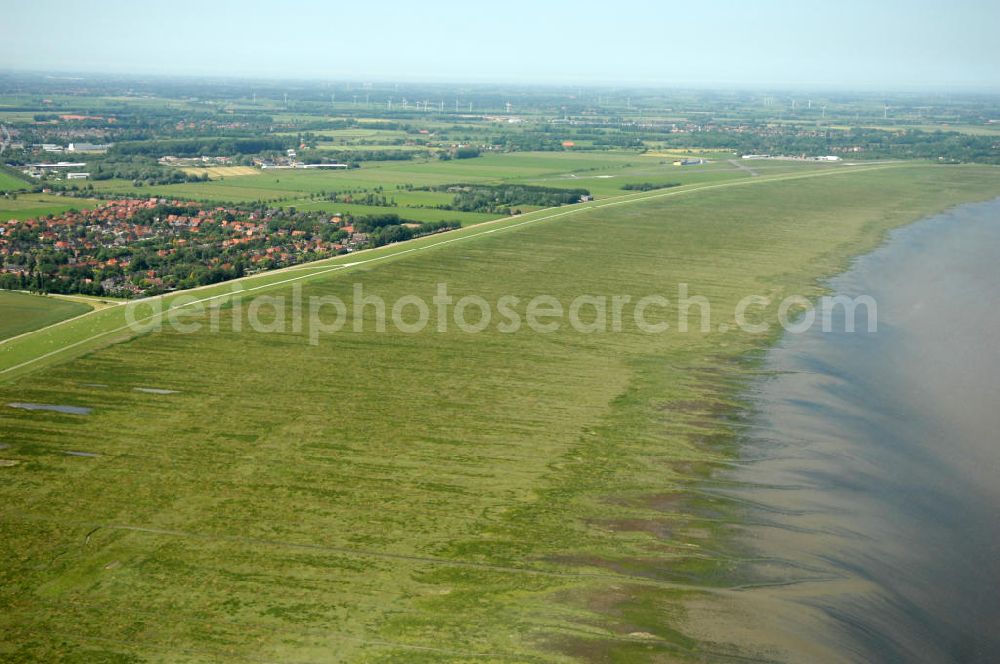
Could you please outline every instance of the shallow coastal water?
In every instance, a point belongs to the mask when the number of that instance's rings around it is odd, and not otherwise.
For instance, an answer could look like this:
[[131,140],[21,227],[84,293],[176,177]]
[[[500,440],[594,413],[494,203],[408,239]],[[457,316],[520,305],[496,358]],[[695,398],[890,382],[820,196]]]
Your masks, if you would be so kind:
[[864,315],[859,315],[855,333],[844,333],[843,319],[835,319],[832,332],[813,331],[787,336],[766,358],[770,376],[759,381],[753,391],[754,412],[743,443],[744,462],[708,489],[733,499],[746,518],[737,539],[747,545],[757,560],[747,574],[759,586],[731,594],[727,616],[715,624],[741,620],[741,632],[713,638],[737,640],[760,656],[797,661],[934,662],[1000,662],[1000,200],[963,206],[895,232],[883,247],[861,259],[829,285],[839,294],[871,294],[878,303],[878,332],[868,334]]

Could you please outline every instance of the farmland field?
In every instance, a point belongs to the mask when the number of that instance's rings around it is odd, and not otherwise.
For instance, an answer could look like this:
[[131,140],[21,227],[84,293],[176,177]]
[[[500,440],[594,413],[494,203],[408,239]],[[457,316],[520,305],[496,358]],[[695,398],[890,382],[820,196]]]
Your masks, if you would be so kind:
[[30,187],[31,183],[0,170],[0,193],[8,191],[14,191],[24,189]]
[[[916,129],[928,132],[944,131],[955,132],[968,135],[987,136],[995,136],[1000,133],[1000,124],[996,123],[987,124],[971,125],[949,123],[931,124],[908,124],[904,127],[882,126],[869,126],[864,128],[886,131],[903,131],[906,129]],[[847,127],[842,125],[832,127],[834,128],[843,129]]]
[[6,221],[12,219],[22,220],[65,212],[71,209],[84,209],[96,206],[100,202],[94,199],[78,198],[72,198],[43,194],[20,194],[17,199],[0,197],[0,221]]
[[400,206],[391,208],[325,201],[294,202],[292,206],[301,211],[322,210],[332,213],[349,214],[359,216],[395,213],[406,219],[424,222],[447,221],[457,221],[465,225],[475,224],[495,219],[497,215],[483,213],[441,210],[430,208]]
[[[466,224],[489,219],[496,215],[473,213],[453,213],[431,210],[436,205],[448,203],[453,197],[443,192],[413,191],[409,189],[464,183],[516,183],[539,186],[588,189],[598,198],[622,195],[624,185],[650,182],[688,184],[734,179],[746,176],[721,157],[713,156],[713,161],[703,165],[677,168],[667,156],[658,160],[631,152],[557,153],[536,153],[489,154],[479,158],[443,162],[435,161],[391,162],[368,164],[364,168],[338,171],[294,170],[253,171],[247,175],[235,174],[205,182],[135,187],[130,180],[106,180],[92,182],[96,192],[142,196],[154,195],[195,200],[243,203],[263,200],[302,208],[349,212],[351,205],[319,203],[311,198],[325,194],[379,191],[396,202],[396,208],[371,210],[353,206],[356,214],[374,214],[394,211],[407,218],[425,221],[456,219]],[[754,167],[757,171],[770,174],[790,173],[806,169],[820,170],[837,166],[811,163],[773,162]]]
[[[169,185],[156,188],[171,191],[181,188],[202,187],[214,192],[230,188],[240,189],[250,187],[270,191],[307,193],[381,187],[388,189],[404,185],[422,186],[472,182],[495,182],[577,176],[617,175],[621,173],[657,171],[673,175],[682,170],[668,164],[660,164],[635,153],[602,152],[593,154],[579,153],[522,153],[487,155],[476,159],[447,161],[378,162],[359,169],[339,171],[295,170],[254,171],[259,177],[246,176],[228,177],[222,182]],[[97,189],[126,191],[135,189],[129,181],[99,181],[94,183]]]
[[227,177],[242,176],[249,176],[262,174],[260,170],[246,166],[215,166],[211,167],[185,167],[180,169],[184,172],[196,176],[206,175],[211,179],[215,180]]
[[0,341],[27,332],[76,316],[91,310],[87,304],[44,296],[0,290]]
[[[222,308],[220,331],[183,334],[169,328],[40,362],[32,373],[5,370],[49,346],[23,343],[0,355],[0,400],[93,408],[88,416],[0,407],[3,459],[18,463],[0,467],[4,565],[0,572],[0,657],[10,660],[337,661],[621,661],[714,660],[733,652],[723,645],[695,641],[686,630],[684,601],[707,600],[740,585],[725,530],[734,508],[684,488],[733,456],[733,432],[718,414],[730,410],[755,366],[750,359],[775,337],[716,331],[746,294],[818,296],[818,278],[835,273],[853,256],[878,244],[886,230],[956,203],[1000,195],[1000,177],[994,168],[916,164],[836,169],[787,165],[756,178],[745,178],[721,164],[688,177],[703,178],[685,189],[500,222],[487,231],[474,228],[385,248],[315,266],[317,276],[300,280],[304,296],[351,298],[354,283],[390,302],[406,294],[430,300],[442,282],[453,296],[532,298],[543,293],[566,303],[581,294],[675,297],[680,282],[712,301],[710,332],[647,334],[627,320],[619,333],[463,331],[377,332],[371,308],[339,332],[311,345],[305,332],[233,332],[241,307]],[[470,171],[486,179],[504,177],[508,167],[535,179],[585,167],[587,160],[559,156],[550,161],[485,160]],[[60,333],[84,339],[116,309]],[[309,267],[275,276],[269,295],[291,295],[287,274],[310,274]],[[322,177],[281,175],[282,184],[320,188]],[[374,167],[342,175],[384,177],[401,171]],[[446,162],[430,172],[445,183],[456,178]],[[759,311],[759,320],[775,322],[777,301]],[[206,312],[188,319],[208,323]]]

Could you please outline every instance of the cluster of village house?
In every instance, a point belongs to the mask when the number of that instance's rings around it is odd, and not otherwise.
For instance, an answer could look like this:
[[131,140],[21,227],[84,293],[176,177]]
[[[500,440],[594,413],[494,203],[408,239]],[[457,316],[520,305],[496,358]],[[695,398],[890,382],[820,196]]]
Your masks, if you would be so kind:
[[[324,240],[318,232],[309,232],[288,227],[272,230],[269,222],[287,217],[287,212],[279,209],[249,211],[219,206],[206,208],[197,203],[158,198],[111,200],[95,208],[22,221],[12,220],[0,224],[0,272],[25,272],[25,262],[11,258],[25,252],[22,233],[16,233],[22,240],[15,238],[15,232],[26,228],[31,231],[32,245],[28,250],[46,248],[65,253],[69,265],[130,273],[132,257],[127,250],[137,243],[160,238],[156,252],[159,257],[167,257],[185,247],[213,247],[219,251],[205,260],[205,266],[231,268],[233,259],[240,258],[249,265],[271,262],[290,264],[303,254],[333,254],[353,250],[369,242],[366,234],[356,232],[351,224],[340,215],[317,215],[318,224],[329,224],[344,232],[338,241]],[[147,214],[137,220],[138,213],[162,207],[190,209],[189,213],[183,212],[151,217]],[[104,286],[135,292],[143,290],[122,276]],[[160,286],[164,275],[152,268],[138,275],[151,285]],[[101,249],[118,249],[111,258]]]

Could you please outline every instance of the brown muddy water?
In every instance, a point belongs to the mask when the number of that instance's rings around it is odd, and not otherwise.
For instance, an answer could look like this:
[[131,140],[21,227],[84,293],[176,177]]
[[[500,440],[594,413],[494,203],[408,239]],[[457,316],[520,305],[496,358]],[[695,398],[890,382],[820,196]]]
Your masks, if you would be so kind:
[[818,328],[787,336],[766,358],[768,374],[751,389],[752,410],[738,467],[717,477],[707,490],[734,503],[743,518],[736,538],[759,562],[743,564],[751,587],[726,595],[720,615],[717,601],[692,606],[692,623],[711,642],[738,644],[738,652],[762,660],[824,662],[1000,662],[1000,199],[985,203],[965,205],[894,232],[880,249],[857,260],[849,271],[829,283],[834,292],[849,295],[870,294],[877,302],[878,332],[868,334],[864,315],[859,315],[855,333],[845,333],[843,317],[835,318],[832,333]]

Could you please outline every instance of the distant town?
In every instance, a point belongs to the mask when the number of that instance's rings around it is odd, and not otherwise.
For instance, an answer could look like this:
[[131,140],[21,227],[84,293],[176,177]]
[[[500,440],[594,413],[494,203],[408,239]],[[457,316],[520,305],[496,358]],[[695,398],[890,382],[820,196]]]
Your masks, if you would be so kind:
[[425,223],[402,220],[395,213],[354,219],[346,215],[296,211],[288,208],[207,206],[196,202],[155,198],[110,200],[95,207],[21,221],[13,220],[0,224],[0,288],[131,297],[214,283],[264,270],[296,264],[455,228],[459,223]]

